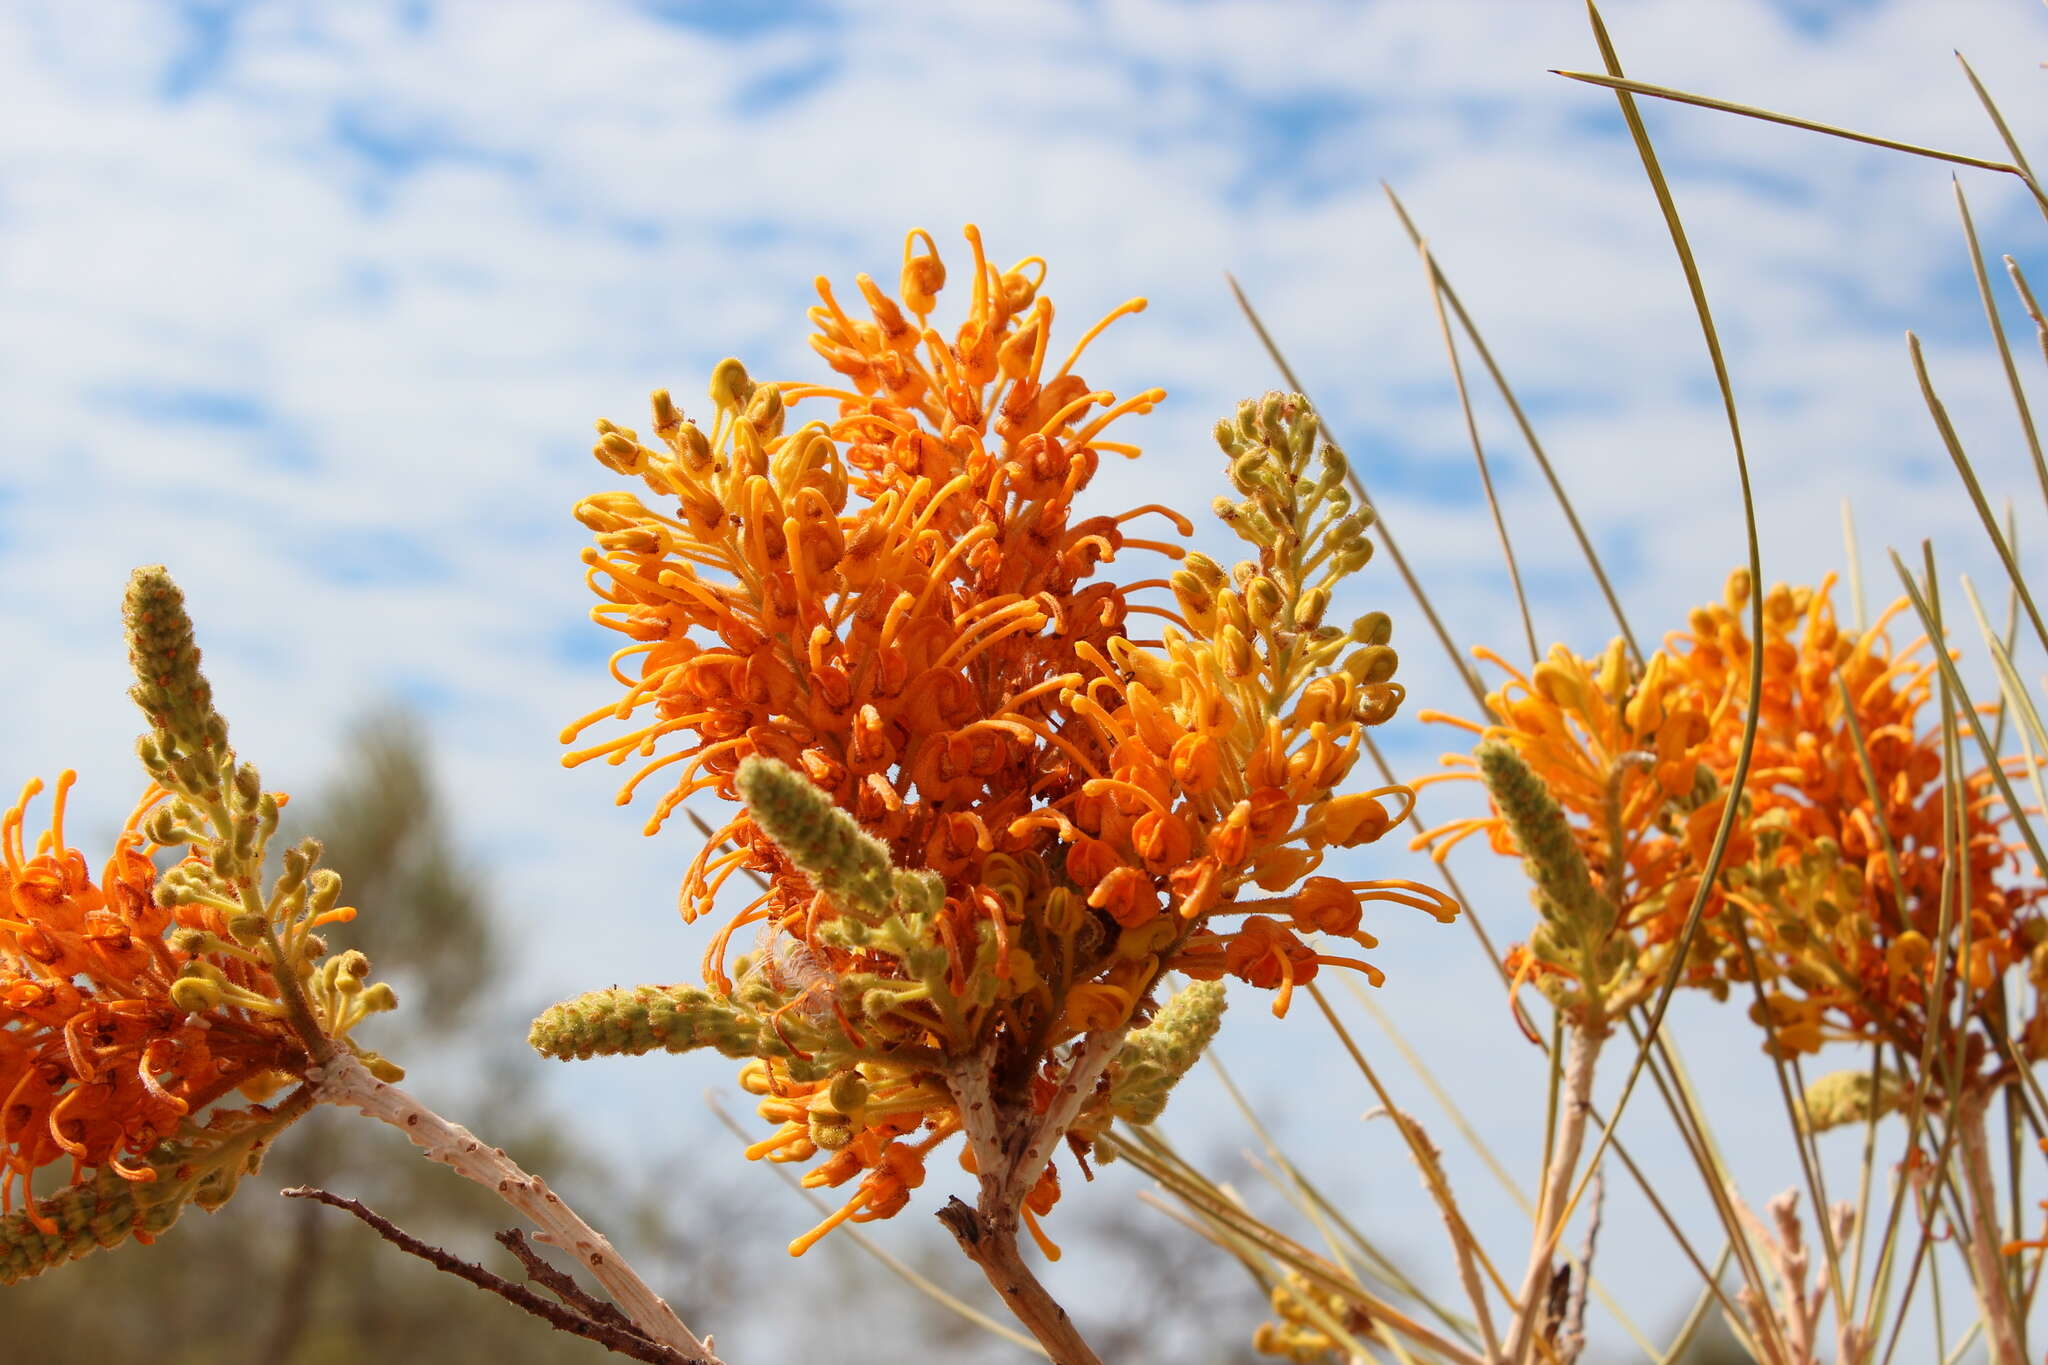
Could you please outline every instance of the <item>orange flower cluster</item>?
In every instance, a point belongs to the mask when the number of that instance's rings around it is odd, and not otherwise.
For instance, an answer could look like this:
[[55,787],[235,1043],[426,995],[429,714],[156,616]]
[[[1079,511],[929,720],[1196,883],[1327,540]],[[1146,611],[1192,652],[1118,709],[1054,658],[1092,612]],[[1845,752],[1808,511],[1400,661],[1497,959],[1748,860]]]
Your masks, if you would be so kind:
[[[1885,625],[1907,606],[1901,599],[1860,636],[1839,629],[1829,603],[1830,578],[1816,592],[1775,587],[1765,598],[1764,674],[1746,832],[1752,844],[1731,859],[1725,896],[1742,915],[1769,990],[1760,1019],[1782,1051],[1812,1051],[1828,1038],[1886,1038],[1917,1056],[1931,1011],[1951,1007],[1933,993],[1938,982],[1968,991],[1974,1015],[2007,970],[2023,962],[2048,933],[2040,912],[2041,889],[2020,884],[2016,852],[2002,832],[2006,817],[1987,770],[1961,774],[1961,824],[1952,837],[1943,830],[1948,798],[1939,721],[1923,714],[1934,699],[1935,662],[1918,660],[1924,638],[1895,651]],[[1727,602],[1693,613],[1688,662],[1703,687],[1733,690],[1749,663],[1740,592],[1732,589]],[[1748,960],[1728,918],[1717,948],[1727,976],[1745,978]],[[1708,762],[1730,770],[1739,731],[1722,726],[1710,741]],[[1943,944],[1943,878],[1950,880],[1952,922]]]
[[[203,955],[174,945],[176,928],[217,936],[226,930],[218,910],[197,904],[165,909],[153,895],[157,874],[140,822],[165,794],[152,786],[131,815],[96,886],[82,854],[64,843],[64,807],[75,774],[59,777],[50,825],[29,855],[23,836],[26,809],[43,785],[34,781],[0,822],[0,1136],[0,1211],[9,1210],[40,1168],[68,1156],[73,1183],[94,1168],[109,1168],[131,1181],[153,1181],[157,1172],[141,1158],[201,1110],[241,1086],[258,1098],[275,1072],[299,1065],[302,1050],[289,1029],[273,1014],[232,1007],[195,1017],[179,999],[189,964]],[[273,995],[270,974],[251,955],[204,953],[223,979],[255,999]],[[28,1214],[45,1233],[56,1231],[29,1200]]]
[[[854,816],[895,866],[935,878],[929,928],[943,980],[886,984],[908,970],[830,931],[831,901],[744,810],[714,833],[684,878],[684,918],[707,914],[734,875],[752,874],[763,886],[714,937],[705,980],[727,999],[762,986],[791,1052],[806,1029],[836,1020],[840,1048],[869,1049],[855,1113],[829,1094],[846,1069],[767,1062],[762,1112],[786,1126],[753,1154],[798,1161],[832,1147],[812,1184],[869,1174],[847,1216],[886,1216],[922,1175],[922,1152],[959,1124],[935,1072],[877,1061],[875,1030],[904,1047],[952,1057],[994,1044],[1011,1084],[1052,1088],[1051,1048],[1133,1023],[1166,968],[1289,991],[1323,964],[1370,965],[1321,953],[1301,936],[1318,932],[1372,943],[1360,926],[1363,901],[1396,898],[1446,917],[1448,904],[1411,885],[1311,877],[1328,847],[1369,843],[1396,821],[1380,798],[1410,799],[1405,787],[1336,798],[1360,750],[1362,727],[1388,719],[1400,698],[1383,615],[1349,631],[1321,624],[1332,581],[1364,563],[1366,515],[1348,515],[1339,455],[1296,487],[1317,440],[1312,414],[1276,395],[1222,427],[1246,501],[1227,515],[1263,555],[1233,578],[1176,542],[1135,537],[1132,522],[1157,516],[1183,539],[1193,526],[1164,505],[1084,518],[1075,507],[1106,453],[1137,455],[1108,429],[1164,397],[1156,388],[1120,401],[1075,373],[1087,344],[1137,299],[1092,327],[1055,369],[1043,261],[996,268],[972,227],[967,316],[948,338],[929,324],[947,273],[928,234],[907,239],[899,302],[860,275],[866,317],[853,317],[821,278],[812,345],[846,385],[757,383],[733,360],[714,373],[709,431],[654,395],[655,450],[632,431],[601,421],[596,457],[677,506],[657,512],[626,492],[590,497],[577,510],[598,541],[586,554],[600,622],[630,637],[611,665],[627,694],[565,730],[564,743],[605,717],[640,723],[564,762],[643,760],[618,800],[656,772],[682,764],[647,831],[698,791],[734,799],[744,759],[776,758]],[[1133,549],[1188,562],[1171,577],[1112,584],[1097,569]],[[732,935],[760,925],[762,951],[729,968]],[[814,399],[836,403],[836,415],[795,426],[792,413]],[[745,1024],[725,1022],[715,1044],[738,1055]],[[1173,607],[1142,600],[1170,588]]]
[[[1940,726],[1923,731],[1936,665],[1916,660],[1925,640],[1895,650],[1886,628],[1903,601],[1863,633],[1843,631],[1832,614],[1832,576],[1816,590],[1775,585],[1766,595],[1756,742],[1732,837],[1683,980],[1725,994],[1729,983],[1760,978],[1768,988],[1758,1017],[1780,1053],[1815,1051],[1825,1040],[1884,1038],[1918,1055],[1940,959],[1968,952],[1961,975],[1979,996],[2044,939],[2037,890],[2018,888],[1988,772],[1964,775],[1962,858],[1949,860]],[[1435,716],[1512,745],[1568,814],[1586,864],[1642,953],[1640,970],[1651,979],[1689,912],[1732,781],[1750,699],[1749,576],[1734,574],[1722,603],[1702,607],[1639,669],[1617,641],[1595,662],[1557,648],[1527,676],[1486,652],[1511,680],[1488,699],[1491,727]],[[1442,858],[1460,839],[1483,830],[1498,853],[1517,852],[1498,812],[1434,829],[1417,841]],[[1941,952],[1944,869],[1952,870],[1956,916]],[[1536,975],[1548,968],[1520,953],[1514,965]]]

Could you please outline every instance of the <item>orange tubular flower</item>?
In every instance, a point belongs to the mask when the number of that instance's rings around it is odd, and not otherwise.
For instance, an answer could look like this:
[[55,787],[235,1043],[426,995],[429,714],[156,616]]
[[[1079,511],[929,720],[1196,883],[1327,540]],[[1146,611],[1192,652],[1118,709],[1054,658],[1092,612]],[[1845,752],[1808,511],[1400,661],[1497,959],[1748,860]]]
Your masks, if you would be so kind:
[[[926,1148],[963,1127],[953,1092],[959,1058],[988,1055],[1014,1103],[1042,1112],[1059,1090],[1056,1049],[1143,1023],[1162,972],[1236,976],[1287,997],[1321,965],[1370,966],[1307,946],[1296,931],[1374,942],[1360,927],[1362,902],[1389,899],[1448,919],[1455,907],[1420,885],[1313,877],[1329,850],[1372,842],[1404,817],[1413,795],[1402,786],[1339,797],[1364,740],[1401,702],[1387,618],[1374,612],[1347,629],[1323,624],[1334,584],[1367,561],[1370,509],[1352,510],[1342,462],[1301,400],[1270,394],[1218,428],[1243,501],[1222,514],[1260,553],[1235,576],[1181,546],[1192,524],[1163,505],[1086,518],[1075,511],[1104,454],[1137,455],[1108,430],[1164,397],[1157,388],[1120,400],[1075,372],[1089,341],[1142,300],[1115,309],[1054,366],[1042,261],[998,269],[971,227],[966,319],[948,335],[930,321],[947,276],[928,234],[907,239],[899,303],[862,275],[860,318],[820,279],[813,346],[844,384],[757,383],[730,359],[713,374],[709,423],[688,421],[664,391],[653,396],[655,448],[606,421],[594,454],[613,471],[636,476],[669,510],[614,492],[583,501],[595,619],[629,638],[611,664],[626,693],[565,730],[565,744],[607,717],[630,727],[563,760],[641,763],[618,797],[671,768],[649,834],[693,793],[734,799],[776,759],[876,841],[871,858],[919,879],[915,913],[894,921],[871,870],[831,890],[789,853],[788,835],[824,828],[801,792],[772,837],[757,799],[712,835],[683,878],[681,913],[696,920],[742,872],[760,883],[712,940],[684,1042],[757,1058],[747,1078],[778,1131],[749,1154],[781,1161],[826,1156],[812,1176],[830,1185],[867,1173],[837,1221],[893,1214],[916,1182]],[[536,1044],[559,1055],[588,1055],[603,1002],[537,1024]],[[1171,576],[1115,583],[1096,575],[1133,549],[1183,563]],[[728,965],[733,936],[751,928],[756,951]],[[1133,522],[1162,519],[1172,538],[1139,539]],[[862,853],[839,838],[818,865]],[[869,897],[865,919],[848,911],[847,888]]]
[[[2000,979],[2047,937],[2038,888],[2022,886],[1988,771],[1961,772],[1960,856],[1951,857],[1943,823],[1948,794],[1940,723],[1922,716],[1934,696],[1935,662],[1918,660],[1925,639],[1894,649],[1885,626],[1907,606],[1902,598],[1859,636],[1840,630],[1832,615],[1829,577],[1817,591],[1776,586],[1764,597],[1763,686],[1747,816],[1750,846],[1724,878],[1732,912],[1716,921],[1714,943],[1725,976],[1746,980],[1753,954],[1758,974],[1775,987],[1764,1012],[1799,1021],[1775,1034],[1782,1051],[1812,1051],[1826,1038],[1887,1039],[1917,1057],[1931,1011],[1954,1009],[1952,992],[1967,992],[1971,1016],[1997,991]],[[1684,636],[1686,665],[1704,688],[1733,688],[1728,680],[1748,667],[1750,644],[1740,622],[1747,586],[1737,581],[1723,603],[1695,611]],[[1731,768],[1740,730],[1722,726],[1709,741],[1707,759],[1719,772]],[[2007,1064],[1988,1034],[1972,1043],[1997,1072]],[[1943,880],[1951,880],[1953,921],[1943,944]]]
[[[857,815],[905,865],[943,867],[963,942],[1000,901],[985,875],[989,857],[1030,844],[1009,830],[1048,791],[1110,766],[1085,733],[1072,740],[1064,693],[1087,685],[1132,608],[1132,590],[1090,581],[1097,567],[1131,546],[1179,557],[1178,546],[1129,538],[1126,523],[1157,512],[1185,535],[1192,527],[1163,507],[1080,520],[1072,505],[1099,465],[1102,433],[1119,415],[1150,410],[1161,390],[1119,402],[1073,373],[1080,347],[1051,375],[1045,373],[1052,304],[1036,295],[1042,262],[996,270],[969,229],[975,259],[969,315],[949,343],[925,322],[946,274],[921,233],[907,247],[903,290],[915,323],[865,275],[857,281],[874,320],[851,320],[822,279],[814,346],[854,389],[754,383],[731,361],[713,379],[717,418],[709,435],[656,395],[657,454],[605,422],[598,457],[681,503],[679,518],[662,516],[617,493],[585,500],[578,515],[599,534],[591,581],[608,604],[593,616],[634,640],[613,661],[640,660],[626,698],[572,726],[564,741],[598,718],[651,711],[647,724],[564,760],[650,758],[620,795],[665,766],[685,764],[648,825],[652,833],[685,797],[703,790],[733,798],[732,775],[750,753],[783,759]],[[782,870],[743,812],[704,849],[684,882],[682,913],[694,920],[741,867],[778,876]],[[755,898],[735,923],[774,922],[801,934],[811,895],[784,885]],[[836,400],[838,417],[784,430],[798,402]]]
[[[0,820],[0,1100],[0,1213],[28,1194],[37,1170],[68,1157],[72,1182],[100,1167],[133,1181],[152,1181],[157,1173],[140,1159],[191,1117],[238,1087],[263,1090],[273,1073],[304,1064],[296,1039],[277,1016],[256,1006],[273,994],[268,972],[248,953],[196,952],[178,944],[177,928],[215,936],[225,931],[219,910],[197,904],[167,910],[153,896],[157,873],[139,823],[165,794],[152,786],[132,813],[96,886],[81,852],[65,844],[64,812],[74,774],[66,770],[58,780],[49,828],[30,854],[23,837],[27,806],[43,787],[34,781]],[[200,982],[180,975],[194,960],[204,960],[228,990],[246,1001],[195,1017],[185,993]],[[29,1215],[46,1234],[56,1230],[29,1202]]]
[[[1832,576],[1816,590],[1773,587],[1764,599],[1763,676],[1752,765],[1721,874],[1711,891],[1684,981],[1724,996],[1730,984],[1760,977],[1768,991],[1754,1013],[1780,1053],[1811,1052],[1828,1040],[1883,1038],[1917,1057],[1943,956],[1949,983],[1982,998],[2045,937],[2037,891],[2019,889],[1987,772],[1963,775],[1963,859],[1948,861],[1940,727],[1922,730],[1935,665],[1914,661],[1925,640],[1895,650],[1885,629],[1903,601],[1861,635],[1843,631],[1832,616]],[[1495,724],[1454,723],[1511,745],[1566,813],[1587,868],[1643,954],[1640,972],[1656,975],[1655,951],[1674,941],[1694,898],[1739,753],[1749,701],[1748,576],[1732,575],[1724,602],[1700,608],[1641,669],[1631,666],[1618,640],[1595,662],[1558,648],[1527,677],[1487,653],[1512,679],[1487,699]],[[1498,812],[1451,823],[1418,838],[1441,858],[1463,837],[1485,831],[1497,852],[1518,853]],[[1958,914],[1940,954],[1943,869],[1953,868]],[[1517,960],[1526,972],[1544,969],[1524,952]]]

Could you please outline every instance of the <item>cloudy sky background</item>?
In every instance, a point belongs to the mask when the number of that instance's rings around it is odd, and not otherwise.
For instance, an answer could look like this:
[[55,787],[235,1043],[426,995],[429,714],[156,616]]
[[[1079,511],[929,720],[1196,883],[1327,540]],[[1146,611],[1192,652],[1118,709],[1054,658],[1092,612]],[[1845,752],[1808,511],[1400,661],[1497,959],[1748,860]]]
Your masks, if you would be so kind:
[[[87,820],[108,829],[135,789],[117,602],[133,564],[167,561],[188,591],[238,744],[277,786],[312,787],[367,704],[397,697],[426,714],[461,828],[531,950],[504,989],[527,1006],[612,981],[688,976],[703,939],[670,913],[688,827],[651,842],[609,800],[614,771],[559,769],[559,726],[613,694],[582,583],[572,502],[617,481],[588,457],[592,418],[640,424],[647,390],[671,385],[688,408],[717,359],[736,353],[761,375],[813,376],[803,317],[814,275],[892,278],[904,230],[924,225],[957,257],[960,223],[980,222],[996,257],[1046,256],[1067,336],[1132,294],[1153,300],[1092,350],[1089,378],[1124,391],[1162,383],[1172,401],[1124,433],[1149,453],[1098,482],[1105,510],[1170,495],[1196,511],[1224,486],[1207,427],[1238,398],[1276,382],[1222,282],[1233,270],[1263,309],[1459,639],[1517,653],[1520,635],[1417,263],[1378,186],[1399,190],[1526,401],[1645,638],[1677,625],[1743,555],[1728,439],[1681,276],[1611,95],[1545,73],[1599,65],[1580,6],[1570,1],[1049,5],[595,3],[11,4],[0,18],[0,411],[0,612],[8,647],[0,748],[10,779],[76,766]],[[1989,488],[2016,496],[2031,546],[2048,532],[1971,282],[1945,166],[1666,105],[1649,109],[1727,344],[1759,488],[1766,577],[1805,582],[1841,565],[1839,502],[1854,498],[1875,602],[1892,595],[1880,550],[1932,537],[1947,564],[1998,581],[1912,383],[1901,334],[1913,327]],[[2024,141],[2043,128],[2044,12],[2030,3],[1615,2],[1608,19],[1632,75],[1947,148],[2001,154],[1949,50],[1969,55]],[[1225,1048],[1349,1205],[1443,1284],[1435,1221],[1391,1132],[1358,1126],[1367,1096],[1310,1013],[1276,1023],[1248,996]],[[1466,929],[1391,921],[1378,957],[1391,976],[1383,997],[1528,1177],[1541,1085]],[[1593,650],[1612,632],[1562,523],[1495,401],[1479,410],[1543,636]],[[1764,1064],[1737,1011],[1686,1011],[1692,1051],[1747,1192],[1760,1199],[1796,1181]],[[701,1089],[726,1083],[726,1063],[691,1059],[532,1074],[605,1125],[695,1133]],[[1604,1275],[1646,1326],[1664,1327],[1688,1297],[1678,1257],[1617,1189]],[[1466,704],[1389,564],[1361,575],[1348,610],[1389,609],[1417,704]],[[1984,244],[2048,274],[2040,217],[2014,182],[1964,173]],[[1507,873],[1474,852],[1465,876],[1503,940],[1527,914]],[[1237,1141],[1211,1084],[1194,1082],[1175,1120],[1191,1146]],[[1667,1158],[1673,1202],[1698,1214],[1697,1184],[1643,1102],[1634,1143]],[[1405,716],[1385,741],[1411,773],[1446,743]],[[763,1180],[714,1136],[704,1179]],[[1508,1261],[1523,1235],[1502,1216],[1481,1220]],[[1498,1202],[1469,1161],[1454,1170],[1480,1206]],[[2030,384],[2041,368],[2025,320],[2014,335]],[[903,1246],[933,1234],[915,1215],[884,1231]],[[737,1359],[770,1327],[724,1328]]]

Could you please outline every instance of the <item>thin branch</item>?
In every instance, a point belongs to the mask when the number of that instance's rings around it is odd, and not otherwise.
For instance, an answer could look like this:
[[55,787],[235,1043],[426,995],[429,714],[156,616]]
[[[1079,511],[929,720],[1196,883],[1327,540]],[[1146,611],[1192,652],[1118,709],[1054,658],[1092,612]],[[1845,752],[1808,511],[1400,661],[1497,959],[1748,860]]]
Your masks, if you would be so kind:
[[534,1248],[520,1228],[507,1228],[494,1234],[495,1239],[518,1259],[530,1279],[552,1293],[569,1308],[594,1322],[605,1323],[638,1331],[617,1307],[584,1291],[571,1276],[548,1263]]
[[655,1365],[705,1365],[706,1358],[689,1356],[652,1340],[612,1310],[618,1321],[594,1321],[585,1315],[412,1236],[355,1199],[312,1186],[298,1186],[280,1191],[285,1197],[313,1200],[350,1213],[399,1249],[492,1294],[537,1317],[558,1330],[601,1344],[614,1353]]

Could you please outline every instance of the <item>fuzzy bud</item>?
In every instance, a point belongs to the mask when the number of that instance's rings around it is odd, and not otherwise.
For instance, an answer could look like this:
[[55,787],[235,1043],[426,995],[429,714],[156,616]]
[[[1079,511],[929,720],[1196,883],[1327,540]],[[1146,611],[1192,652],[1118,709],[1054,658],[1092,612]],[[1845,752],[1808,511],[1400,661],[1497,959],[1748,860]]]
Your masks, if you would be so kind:
[[742,763],[734,780],[756,823],[835,905],[873,923],[886,913],[894,892],[893,870],[887,849],[827,795],[795,770],[774,759],[753,755]]
[[1171,1090],[1197,1062],[1217,1032],[1226,1006],[1225,988],[1219,981],[1196,981],[1169,998],[1146,1026],[1130,1031],[1111,1069],[1110,1109],[1117,1116],[1136,1124],[1151,1124],[1162,1114]]

